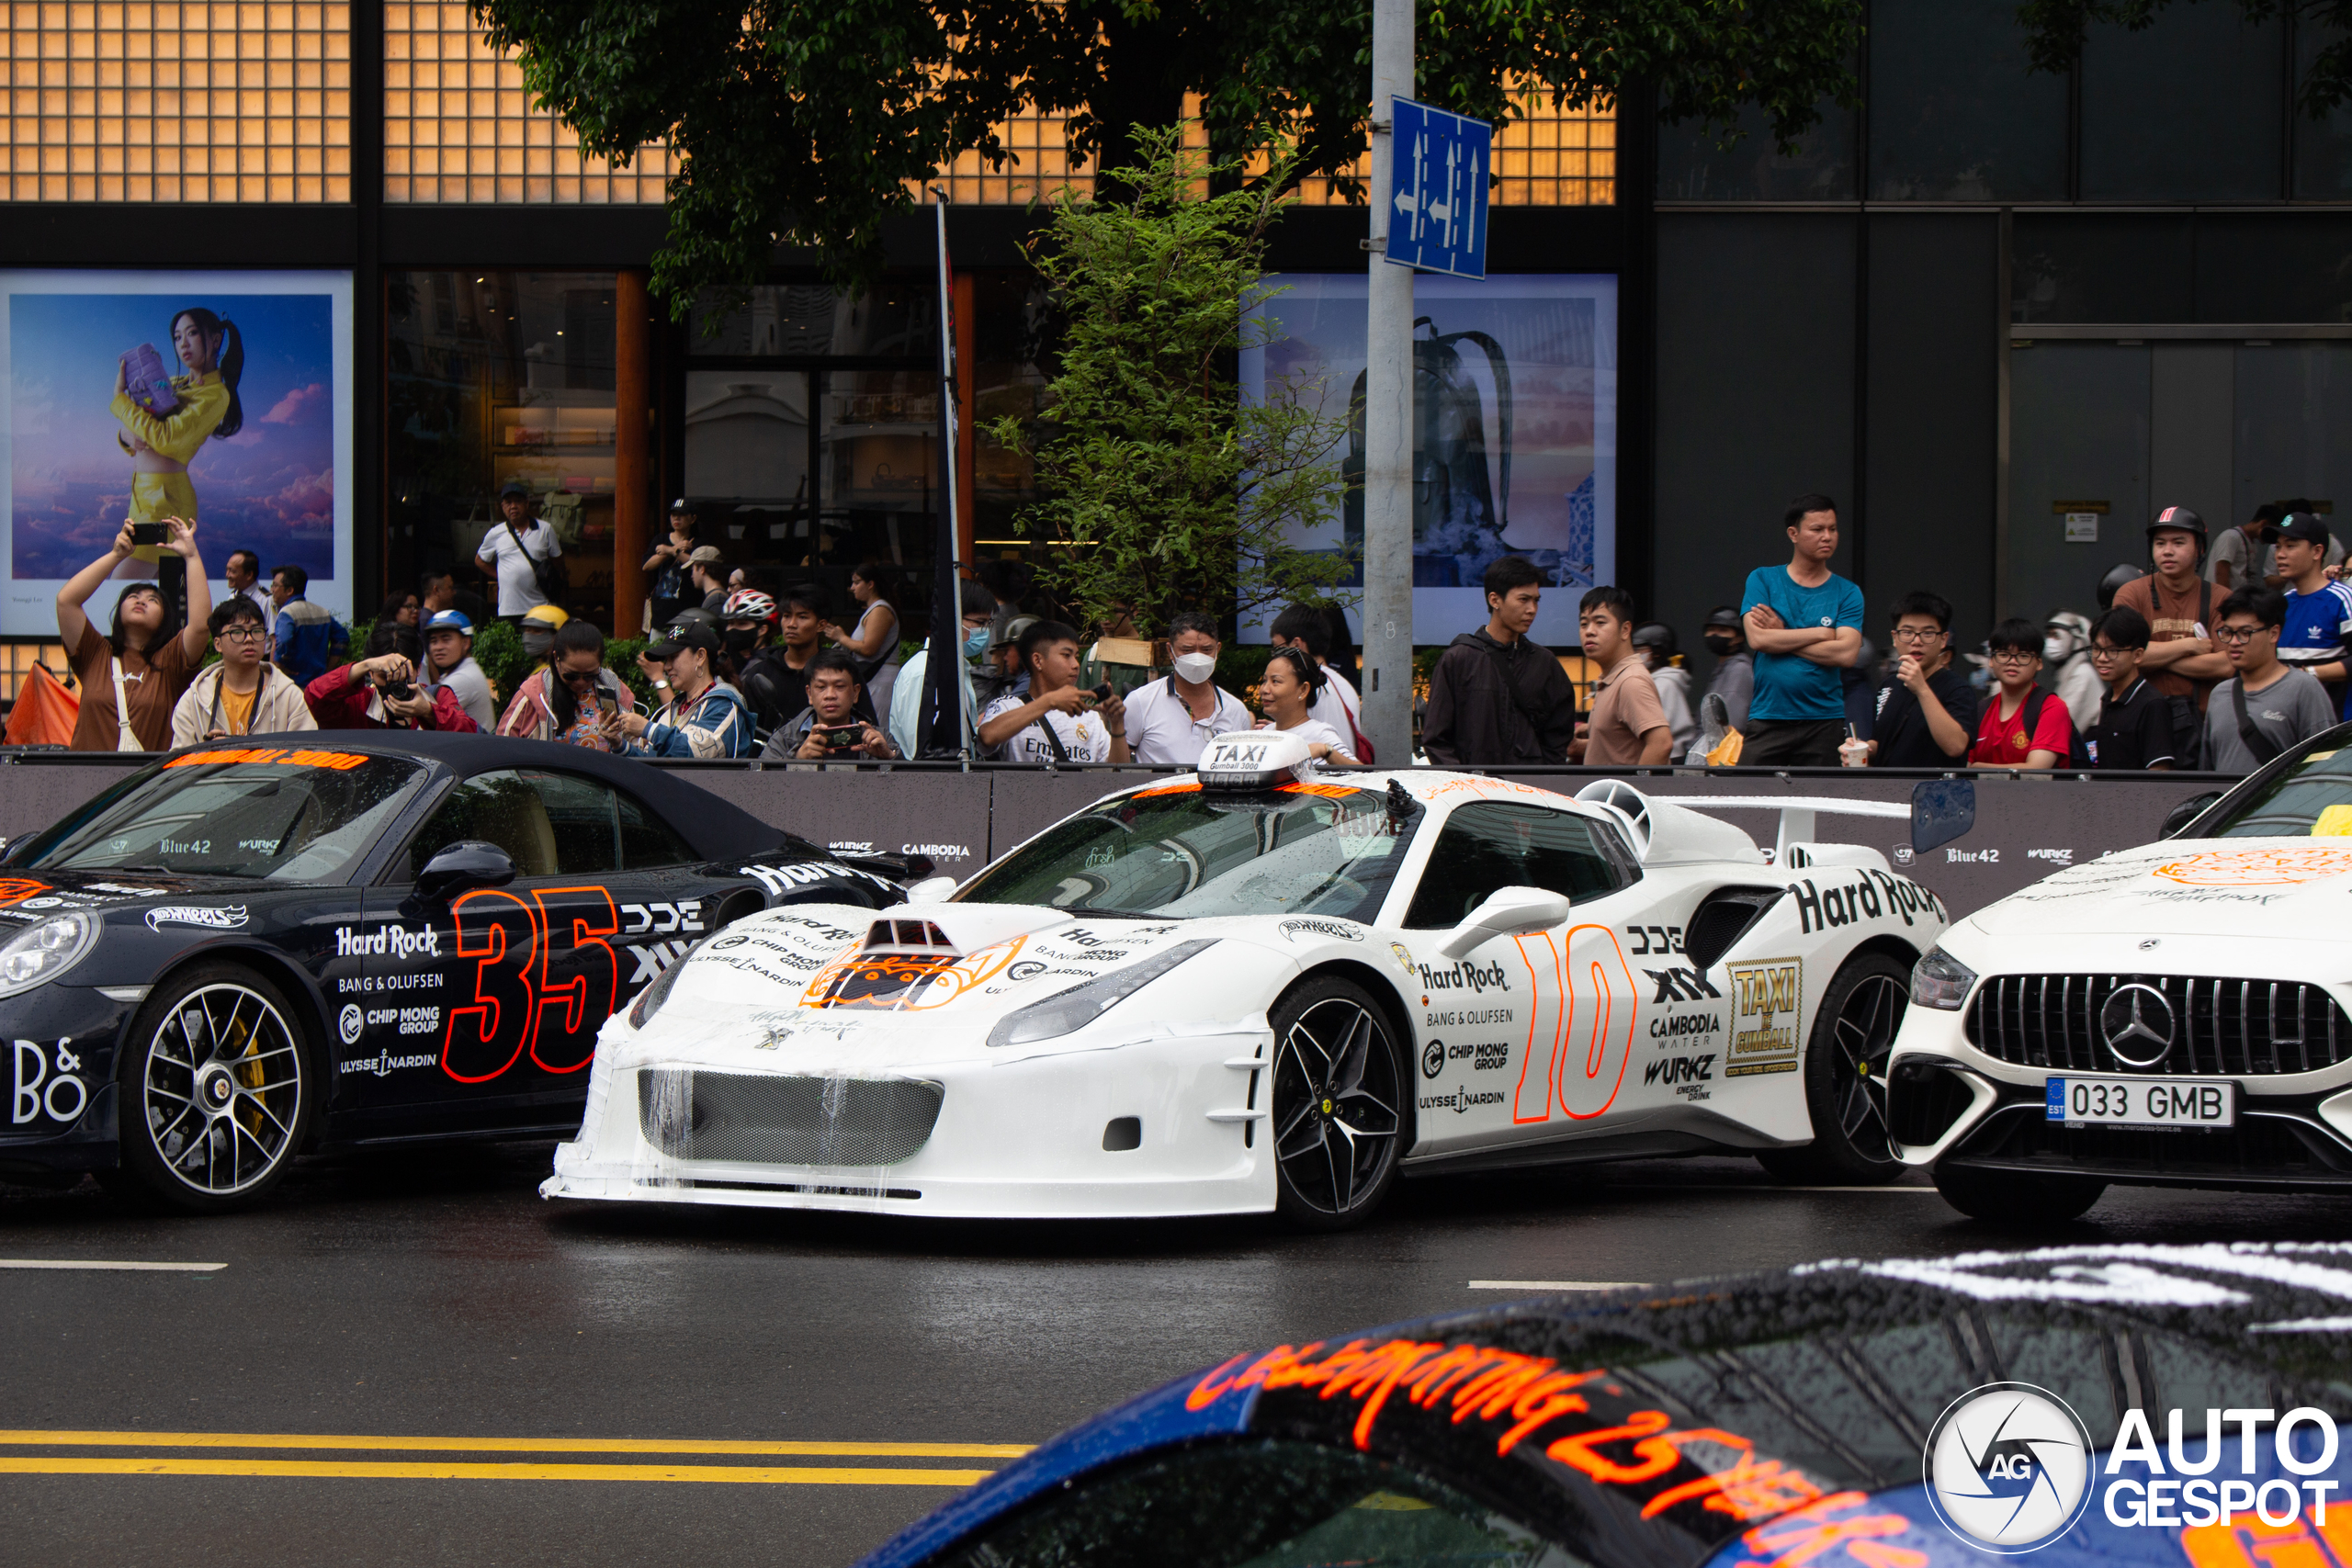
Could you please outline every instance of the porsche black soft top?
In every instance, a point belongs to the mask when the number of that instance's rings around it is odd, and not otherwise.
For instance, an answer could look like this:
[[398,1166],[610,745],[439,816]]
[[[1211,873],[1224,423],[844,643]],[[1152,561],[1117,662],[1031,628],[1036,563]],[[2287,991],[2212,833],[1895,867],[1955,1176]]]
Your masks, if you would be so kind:
[[656,813],[702,857],[714,861],[773,851],[793,836],[665,769],[643,761],[580,747],[489,735],[386,730],[337,730],[240,737],[233,742],[215,742],[183,749],[171,756],[217,750],[254,750],[277,747],[409,756],[441,764],[462,777],[503,769],[540,767],[599,778],[630,793]]

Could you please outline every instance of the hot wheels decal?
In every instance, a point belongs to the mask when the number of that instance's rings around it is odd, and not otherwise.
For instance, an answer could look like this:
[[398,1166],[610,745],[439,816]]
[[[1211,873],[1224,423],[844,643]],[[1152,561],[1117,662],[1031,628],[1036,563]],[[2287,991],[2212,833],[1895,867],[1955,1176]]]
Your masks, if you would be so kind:
[[151,931],[160,930],[164,925],[180,925],[216,930],[232,930],[246,926],[249,918],[247,907],[159,907],[147,911],[143,919]]

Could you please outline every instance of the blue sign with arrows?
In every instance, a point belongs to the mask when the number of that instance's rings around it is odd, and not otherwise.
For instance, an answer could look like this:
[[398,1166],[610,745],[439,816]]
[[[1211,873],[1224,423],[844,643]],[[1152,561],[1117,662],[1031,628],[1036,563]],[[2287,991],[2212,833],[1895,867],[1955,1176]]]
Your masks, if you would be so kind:
[[1484,276],[1492,129],[1489,123],[1400,97],[1392,99],[1393,153],[1387,234],[1384,260],[1417,269],[1482,280]]

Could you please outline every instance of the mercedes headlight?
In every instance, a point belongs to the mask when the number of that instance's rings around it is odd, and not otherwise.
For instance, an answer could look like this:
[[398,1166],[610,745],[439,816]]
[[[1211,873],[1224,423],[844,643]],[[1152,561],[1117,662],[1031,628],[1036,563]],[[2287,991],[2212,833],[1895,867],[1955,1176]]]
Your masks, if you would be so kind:
[[1960,1010],[1977,978],[1974,972],[1938,946],[1918,961],[1912,975],[1911,998],[1914,1004],[1944,1010]]
[[85,911],[71,910],[44,919],[40,923],[16,932],[0,945],[0,997],[13,996],[59,977],[94,947],[99,928],[96,919]]
[[1165,951],[1012,1011],[997,1023],[986,1042],[991,1047],[1023,1044],[1064,1036],[1081,1029],[1130,995],[1214,944],[1215,938],[1181,942]]
[[686,964],[699,950],[701,943],[697,942],[660,972],[654,979],[636,998],[628,1011],[628,1021],[632,1030],[642,1030],[665,1003]]

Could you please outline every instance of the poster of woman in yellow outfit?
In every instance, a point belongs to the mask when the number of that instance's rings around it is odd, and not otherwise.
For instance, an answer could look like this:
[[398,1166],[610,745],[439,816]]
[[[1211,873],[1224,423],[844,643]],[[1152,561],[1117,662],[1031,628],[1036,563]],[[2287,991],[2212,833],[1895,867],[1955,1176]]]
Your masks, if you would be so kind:
[[[152,412],[131,397],[127,365],[119,361],[110,412],[122,428],[116,441],[132,459],[132,480],[128,522],[151,525],[172,515],[197,521],[200,504],[187,468],[207,440],[223,441],[238,434],[244,421],[238,390],[245,358],[242,336],[235,323],[201,306],[180,310],[170,323],[173,349],[185,372],[168,379],[177,404],[165,412]],[[136,559],[151,563],[163,554],[163,546],[144,546],[135,552]]]

